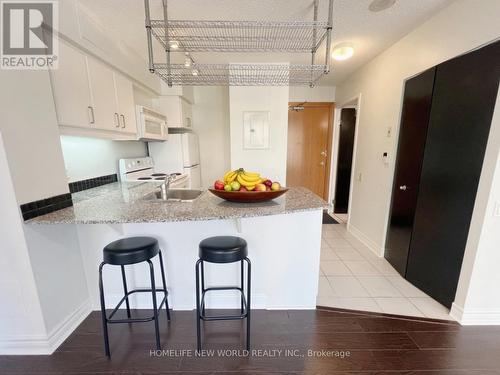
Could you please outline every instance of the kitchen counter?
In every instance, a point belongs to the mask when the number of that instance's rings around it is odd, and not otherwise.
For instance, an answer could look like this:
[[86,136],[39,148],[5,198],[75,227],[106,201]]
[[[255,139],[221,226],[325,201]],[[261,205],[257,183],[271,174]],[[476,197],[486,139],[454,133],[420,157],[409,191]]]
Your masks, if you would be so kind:
[[303,188],[292,188],[283,196],[271,201],[259,203],[234,203],[225,201],[206,191],[193,202],[170,202],[145,200],[144,196],[158,189],[158,183],[145,182],[118,182],[72,194],[74,205],[70,207],[28,220],[26,224],[113,224],[171,222],[234,219],[285,214],[315,210],[328,208],[327,203],[307,189]]

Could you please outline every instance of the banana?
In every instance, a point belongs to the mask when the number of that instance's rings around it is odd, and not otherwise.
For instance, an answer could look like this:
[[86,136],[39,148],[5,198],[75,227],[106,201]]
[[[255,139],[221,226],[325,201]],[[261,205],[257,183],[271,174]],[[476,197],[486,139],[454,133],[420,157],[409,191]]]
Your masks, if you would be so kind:
[[228,176],[232,174],[233,173],[235,172],[231,170],[227,172],[226,172],[223,178],[223,180],[224,182],[228,180]]
[[260,173],[245,171],[244,170],[244,174],[250,177],[259,177],[260,175]]
[[255,189],[255,185],[249,185],[251,186],[246,186],[246,189],[249,191],[253,191]]
[[250,180],[246,178],[247,177],[241,174],[238,174],[237,177],[237,181],[242,185],[246,187],[250,186],[254,186],[259,183],[260,183],[260,178]]
[[226,184],[229,183],[233,182],[236,178],[237,174],[237,171],[229,171],[224,175],[223,180]]

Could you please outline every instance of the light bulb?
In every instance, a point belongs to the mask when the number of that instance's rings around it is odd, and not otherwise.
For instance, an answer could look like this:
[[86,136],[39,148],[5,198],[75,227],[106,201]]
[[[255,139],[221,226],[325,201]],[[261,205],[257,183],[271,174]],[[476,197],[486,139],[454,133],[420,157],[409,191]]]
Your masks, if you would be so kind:
[[338,45],[334,47],[332,54],[332,58],[335,60],[340,61],[346,60],[350,58],[354,55],[354,49],[352,45],[343,43]]
[[179,45],[177,41],[169,41],[170,48],[173,49],[178,49],[179,47]]
[[197,76],[198,74],[198,70],[197,69],[193,69],[192,72],[192,74],[193,76]]

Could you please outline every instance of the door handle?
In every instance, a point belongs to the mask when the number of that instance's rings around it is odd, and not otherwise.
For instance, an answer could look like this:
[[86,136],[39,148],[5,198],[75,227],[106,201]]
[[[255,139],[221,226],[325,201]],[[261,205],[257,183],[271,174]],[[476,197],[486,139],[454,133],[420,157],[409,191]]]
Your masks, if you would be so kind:
[[120,125],[119,121],[119,117],[118,113],[115,112],[114,114],[115,116],[115,127],[119,127]]
[[120,115],[122,119],[122,128],[125,128],[126,124],[125,123],[125,118],[123,114]]
[[92,106],[88,106],[89,116],[90,120],[90,124],[94,124],[95,122],[94,111]]
[[403,191],[405,191],[409,188],[405,185],[401,185],[400,187],[399,185],[399,189]]
[[327,151],[322,151],[321,154],[322,156],[326,157],[327,155]]
[[325,163],[326,162],[322,161],[319,163],[321,166],[325,166]]

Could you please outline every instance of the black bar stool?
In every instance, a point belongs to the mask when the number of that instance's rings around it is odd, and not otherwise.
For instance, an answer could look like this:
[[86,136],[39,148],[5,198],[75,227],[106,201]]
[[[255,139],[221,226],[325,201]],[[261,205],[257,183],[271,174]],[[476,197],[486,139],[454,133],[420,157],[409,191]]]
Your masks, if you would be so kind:
[[[155,321],[156,346],[156,350],[161,350],[158,317],[158,313],[161,309],[164,303],[166,307],[167,318],[170,322],[170,315],[168,301],[168,292],[166,286],[166,282],[162,254],[158,242],[155,238],[147,237],[131,237],[115,241],[107,245],[103,250],[103,261],[99,267],[99,280],[100,298],[102,321],[106,357],[110,357],[108,329],[107,323],[130,323]],[[124,296],[108,317],[106,314],[102,271],[105,264],[121,266],[122,277],[124,292]],[[138,263],[146,261],[149,264],[150,272],[151,289],[136,289],[128,292],[124,266]],[[145,292],[152,293],[153,309],[153,316],[144,318],[131,318],[129,300],[129,295],[136,293],[143,293]],[[159,258],[163,288],[156,288],[155,283],[153,263],[150,260],[158,254]],[[125,300],[128,319],[112,319]],[[156,292],[164,292],[164,296],[158,308],[157,306]]]
[[[251,267],[251,263],[247,256],[248,255],[247,244],[245,240],[239,237],[229,236],[208,237],[199,243],[199,259],[196,264],[195,270],[196,274],[196,298],[197,320],[197,350],[201,351],[201,320],[205,321],[224,320],[241,320],[246,318],[247,327],[246,348],[250,351],[250,331]],[[241,298],[240,315],[218,316],[207,316],[205,313],[205,293],[214,290],[236,290],[240,291]],[[240,286],[220,287],[215,287],[205,288],[204,271],[204,262],[215,263],[229,263],[240,262]],[[243,261],[247,263],[247,294],[245,297],[244,288],[244,270]],[[201,275],[201,294],[200,291],[200,273]]]

